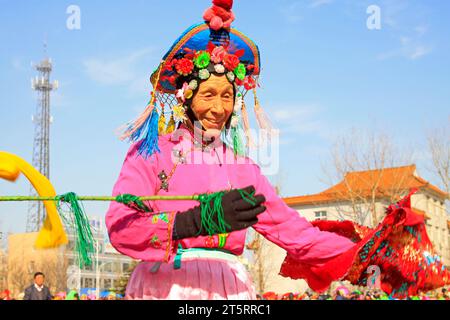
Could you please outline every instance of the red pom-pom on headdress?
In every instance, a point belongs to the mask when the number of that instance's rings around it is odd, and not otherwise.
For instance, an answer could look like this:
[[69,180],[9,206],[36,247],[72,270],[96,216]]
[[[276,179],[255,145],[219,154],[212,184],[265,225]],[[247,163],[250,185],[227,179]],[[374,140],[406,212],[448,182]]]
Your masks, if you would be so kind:
[[232,13],[233,0],[213,0],[213,6],[206,10],[203,16],[204,20],[208,23],[210,28],[216,31],[223,29],[229,30],[231,27],[231,23],[235,20],[235,16],[233,12]]

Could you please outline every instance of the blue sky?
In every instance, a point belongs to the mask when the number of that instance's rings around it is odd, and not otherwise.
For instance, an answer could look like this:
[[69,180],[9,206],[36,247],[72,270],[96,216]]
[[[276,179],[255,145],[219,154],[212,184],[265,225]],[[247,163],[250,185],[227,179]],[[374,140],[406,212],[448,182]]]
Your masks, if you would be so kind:
[[[234,26],[250,36],[260,46],[263,67],[262,86],[259,95],[262,104],[281,132],[280,174],[270,177],[273,182],[281,185],[282,195],[287,196],[315,193],[324,190],[322,165],[329,163],[329,150],[336,136],[354,128],[387,131],[398,145],[415,147],[419,172],[427,179],[434,179],[425,169],[428,156],[424,151],[426,130],[448,124],[450,105],[450,24],[447,14],[450,10],[450,2],[440,0],[357,0],[250,1],[236,0],[234,9],[237,17]],[[201,21],[202,12],[210,5],[210,0],[137,1],[131,0],[50,1],[0,0],[0,89],[0,149],[19,155],[31,162],[33,135],[32,115],[35,111],[36,96],[30,87],[30,79],[36,75],[30,64],[44,58],[43,43],[47,38],[48,52],[54,63],[53,79],[59,80],[60,88],[52,97],[51,156],[51,179],[58,193],[73,191],[83,195],[109,195],[119,173],[128,145],[118,140],[114,132],[120,125],[136,116],[148,101],[150,89],[147,79],[173,41],[190,25]],[[18,232],[25,230],[27,205],[1,203],[0,208],[0,230]],[[0,195],[28,194],[29,185],[22,177],[15,185],[0,180]],[[70,30],[66,27],[67,7],[73,3],[81,8],[81,30]],[[370,30],[366,27],[367,7],[373,4],[381,8],[381,30]],[[90,214],[103,216],[108,205],[85,203]]]

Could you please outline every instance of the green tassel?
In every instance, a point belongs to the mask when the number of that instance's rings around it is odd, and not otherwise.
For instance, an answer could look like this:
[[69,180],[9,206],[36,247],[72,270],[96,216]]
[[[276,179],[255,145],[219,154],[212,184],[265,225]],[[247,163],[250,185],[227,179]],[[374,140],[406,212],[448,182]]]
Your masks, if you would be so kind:
[[[217,234],[226,233],[228,228],[230,228],[230,225],[226,223],[223,210],[222,203],[222,199],[225,192],[218,192],[216,193],[208,194],[204,194],[199,196],[199,200],[201,204],[201,218],[202,222],[201,229],[198,234],[199,236],[204,229],[211,236]],[[217,217],[217,224],[215,221]]]
[[118,202],[124,204],[132,208],[142,212],[152,212],[152,211],[143,201],[139,199],[139,197],[134,195],[128,194],[117,195],[116,200]]
[[65,216],[65,222],[69,224],[72,228],[76,230],[76,241],[75,250],[79,258],[80,268],[92,265],[92,255],[95,249],[94,244],[95,241],[90,227],[89,220],[78,200],[76,193],[68,193],[57,197],[57,207],[60,212],[61,210],[61,202],[67,203],[70,207],[71,216],[68,220]]
[[[201,205],[201,229],[197,235],[200,235],[204,229],[210,236],[218,234],[224,234],[228,232],[230,228],[230,226],[225,220],[222,203],[222,199],[225,193],[224,191],[210,194],[203,194],[199,196],[199,201]],[[241,189],[237,189],[243,199],[248,202],[254,206],[256,203],[256,199],[254,196],[255,192],[249,193]],[[217,216],[217,224],[215,221]]]
[[233,146],[233,150],[236,157],[238,155],[243,156],[245,152],[242,140],[240,129],[237,127],[232,127],[231,130],[231,134]]

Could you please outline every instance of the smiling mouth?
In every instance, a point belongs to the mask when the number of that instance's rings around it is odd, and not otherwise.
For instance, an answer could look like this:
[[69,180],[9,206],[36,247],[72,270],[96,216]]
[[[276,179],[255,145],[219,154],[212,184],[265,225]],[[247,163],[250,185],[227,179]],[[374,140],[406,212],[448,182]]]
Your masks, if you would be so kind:
[[214,125],[212,126],[216,126],[218,127],[222,125],[223,123],[222,121],[218,122],[220,121],[217,121],[205,119],[204,121],[205,121],[209,124]]

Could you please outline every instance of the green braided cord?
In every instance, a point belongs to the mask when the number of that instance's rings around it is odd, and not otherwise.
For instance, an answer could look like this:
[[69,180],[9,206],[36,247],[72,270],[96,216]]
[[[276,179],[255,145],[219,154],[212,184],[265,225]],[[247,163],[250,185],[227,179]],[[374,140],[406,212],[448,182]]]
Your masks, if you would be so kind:
[[[92,259],[91,257],[94,251],[94,239],[87,215],[85,213],[82,205],[78,201],[78,196],[74,193],[68,193],[57,197],[57,208],[61,210],[61,202],[67,203],[70,207],[72,215],[72,221],[71,226],[76,230],[77,236],[75,250],[78,255],[80,263],[80,267],[92,265]],[[64,219],[68,222],[67,218]]]
[[255,191],[254,191],[251,193],[249,193],[241,189],[238,189],[238,191],[243,199],[247,202],[254,206],[256,205],[256,198],[254,197]]
[[124,204],[134,209],[138,210],[142,212],[151,212],[152,210],[137,196],[129,194],[121,194],[123,195],[118,195],[115,200],[116,202]]
[[[199,200],[201,204],[201,228],[198,234],[199,236],[204,229],[210,236],[227,232],[227,228],[231,228],[230,224],[227,224],[225,220],[224,215],[222,204],[222,198],[225,192],[218,192],[210,194],[203,194],[199,196]],[[217,223],[215,222],[215,218],[217,218]]]

